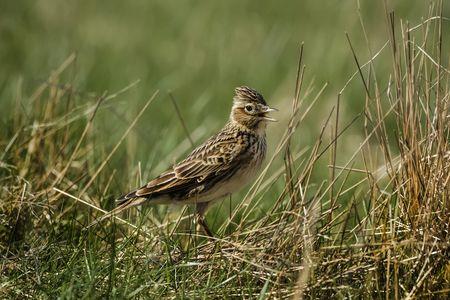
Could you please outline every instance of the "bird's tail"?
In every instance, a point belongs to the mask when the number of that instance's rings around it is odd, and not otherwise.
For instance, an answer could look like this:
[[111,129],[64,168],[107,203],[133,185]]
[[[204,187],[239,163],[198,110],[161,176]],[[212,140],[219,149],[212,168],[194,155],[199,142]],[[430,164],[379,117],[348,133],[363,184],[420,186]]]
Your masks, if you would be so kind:
[[[115,200],[117,208],[125,204],[131,204],[132,202],[136,202],[140,197],[137,193],[138,189],[122,196]],[[143,202],[139,202],[139,204],[132,205],[129,207],[141,204]],[[148,198],[147,196],[146,198]]]
[[113,209],[102,216],[87,226],[85,229],[87,229],[111,217],[115,217],[115,216],[123,211],[127,210],[129,208],[143,204],[147,199],[145,198],[140,198],[139,196],[135,196],[133,197],[132,193],[130,193],[124,196],[123,196],[116,200],[117,206]]

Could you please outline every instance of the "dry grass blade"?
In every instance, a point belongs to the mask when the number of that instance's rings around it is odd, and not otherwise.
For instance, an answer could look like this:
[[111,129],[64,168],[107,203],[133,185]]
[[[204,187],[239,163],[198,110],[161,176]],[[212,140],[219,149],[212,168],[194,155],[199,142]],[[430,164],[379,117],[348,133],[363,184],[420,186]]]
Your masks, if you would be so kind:
[[129,126],[122,136],[108,155],[102,162],[95,172],[91,177],[91,178],[88,182],[79,193],[79,195],[83,195],[86,191],[92,184],[96,178],[103,169],[114,154],[117,150],[126,137],[133,128],[143,114],[156,97],[158,93],[158,91],[156,91],[148,100],[133,121]]

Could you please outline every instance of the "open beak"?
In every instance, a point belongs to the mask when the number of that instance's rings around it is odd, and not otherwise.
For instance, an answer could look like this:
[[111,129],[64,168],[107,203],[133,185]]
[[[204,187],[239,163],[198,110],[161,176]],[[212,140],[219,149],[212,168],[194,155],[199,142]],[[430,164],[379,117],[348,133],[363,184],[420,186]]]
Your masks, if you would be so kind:
[[275,111],[278,111],[278,109],[269,107],[270,106],[265,106],[263,110],[262,116],[262,120],[263,119],[267,121],[273,122],[277,122],[277,120],[268,116],[268,113]]

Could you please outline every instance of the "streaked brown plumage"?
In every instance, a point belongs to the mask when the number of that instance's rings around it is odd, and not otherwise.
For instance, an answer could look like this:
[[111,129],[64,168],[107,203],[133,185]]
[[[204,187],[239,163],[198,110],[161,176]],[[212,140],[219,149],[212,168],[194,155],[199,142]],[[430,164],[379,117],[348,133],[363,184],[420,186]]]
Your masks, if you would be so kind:
[[212,202],[237,191],[248,183],[249,181],[259,170],[266,153],[266,141],[265,132],[267,121],[276,121],[266,115],[274,110],[267,105],[262,95],[249,87],[237,87],[235,91],[232,108],[229,120],[221,130],[191,152],[186,158],[143,186],[120,197],[117,201],[118,206],[112,211],[108,215],[122,211],[127,208],[145,203],[162,204],[176,203],[183,204],[197,204],[197,211],[200,223],[208,235],[211,235],[203,217],[207,208]]

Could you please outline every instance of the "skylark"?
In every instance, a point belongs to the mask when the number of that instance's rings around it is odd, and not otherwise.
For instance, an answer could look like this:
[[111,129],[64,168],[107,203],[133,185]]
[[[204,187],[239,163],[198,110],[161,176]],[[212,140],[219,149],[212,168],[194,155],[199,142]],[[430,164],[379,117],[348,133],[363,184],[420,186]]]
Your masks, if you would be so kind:
[[110,213],[117,213],[131,207],[146,203],[161,204],[196,204],[196,209],[198,221],[208,235],[213,236],[204,219],[204,215],[208,207],[217,200],[236,192],[247,184],[259,171],[266,153],[266,126],[268,122],[276,120],[267,116],[269,112],[277,110],[268,106],[262,95],[253,89],[244,86],[236,88],[229,120],[221,130],[191,152],[186,158],[143,186],[120,197],[117,201],[117,207]]

